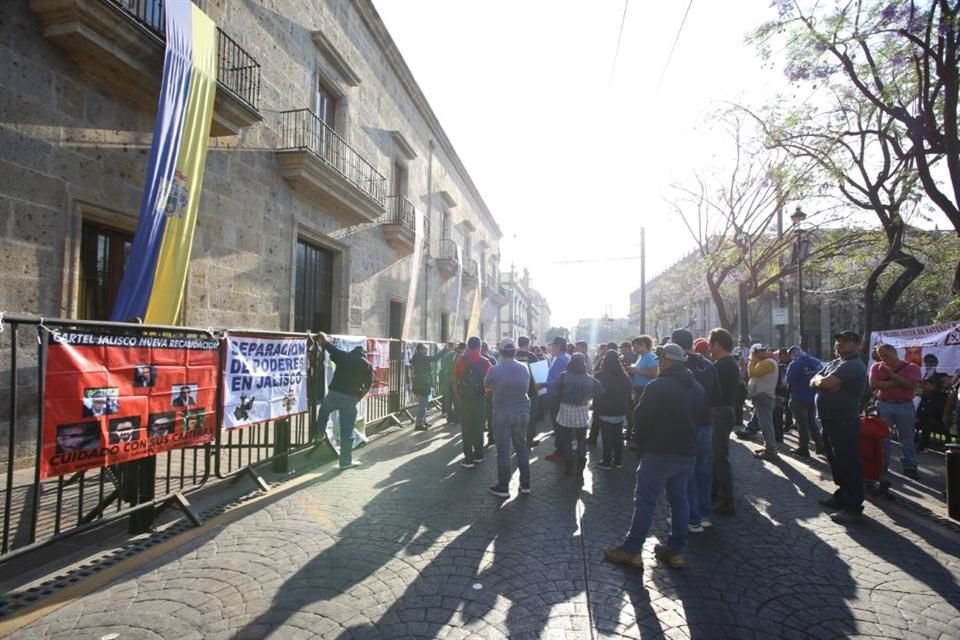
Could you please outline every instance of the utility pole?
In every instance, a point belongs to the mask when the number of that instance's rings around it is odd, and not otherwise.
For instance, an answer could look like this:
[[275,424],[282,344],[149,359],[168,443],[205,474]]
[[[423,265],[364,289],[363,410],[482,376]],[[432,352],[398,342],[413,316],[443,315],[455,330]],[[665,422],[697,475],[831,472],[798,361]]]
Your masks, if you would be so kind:
[[641,283],[640,292],[640,334],[646,334],[646,327],[645,323],[646,317],[646,293],[645,270],[645,227],[641,227],[640,234],[640,262]]
[[[782,244],[783,234],[783,219],[782,196],[779,181],[777,182],[777,233],[778,243]],[[784,280],[782,277],[778,283],[778,308],[782,310],[785,306],[785,299]],[[786,346],[786,327],[783,323],[777,327],[779,339],[779,346]]]

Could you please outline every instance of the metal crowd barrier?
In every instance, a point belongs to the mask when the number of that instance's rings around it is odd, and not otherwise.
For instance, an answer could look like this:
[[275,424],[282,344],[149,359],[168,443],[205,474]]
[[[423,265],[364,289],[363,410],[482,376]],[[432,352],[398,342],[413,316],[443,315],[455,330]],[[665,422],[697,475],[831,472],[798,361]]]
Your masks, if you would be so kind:
[[[223,429],[222,384],[218,382],[216,439],[211,443],[180,448],[139,460],[43,479],[40,470],[43,432],[43,403],[49,333],[81,329],[109,335],[207,338],[224,332],[198,328],[38,318],[0,314],[0,438],[5,434],[6,446],[0,449],[3,505],[0,538],[0,563],[87,530],[128,518],[131,534],[148,530],[159,510],[169,506],[181,508],[196,525],[200,523],[185,497],[215,482],[250,474],[264,491],[269,488],[255,469],[270,463],[274,472],[286,472],[289,455],[319,449],[326,441],[326,431],[316,420],[324,392],[322,350],[317,346],[308,351],[308,412],[236,429]],[[401,341],[392,340],[387,393],[364,397],[368,428],[385,420],[400,421],[417,403],[410,390]],[[248,330],[236,333],[266,337],[315,337],[310,334]]]

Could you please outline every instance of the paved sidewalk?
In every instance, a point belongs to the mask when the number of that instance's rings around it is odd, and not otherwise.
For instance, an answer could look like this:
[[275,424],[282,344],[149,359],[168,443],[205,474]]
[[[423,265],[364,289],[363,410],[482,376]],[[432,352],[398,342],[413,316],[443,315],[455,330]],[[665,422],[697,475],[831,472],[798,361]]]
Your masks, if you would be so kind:
[[[13,638],[97,639],[114,634],[127,638],[213,639],[272,638],[681,638],[960,638],[960,536],[950,529],[925,524],[914,514],[868,505],[864,524],[846,529],[833,523],[816,503],[830,486],[821,469],[787,458],[778,466],[752,459],[745,444],[731,441],[739,497],[736,517],[721,519],[706,533],[691,537],[686,570],[676,571],[658,565],[648,547],[643,571],[614,566],[602,560],[602,549],[621,540],[632,511],[633,470],[589,471],[583,488],[541,457],[550,450],[542,443],[533,462],[533,495],[518,497],[515,474],[511,499],[504,502],[486,493],[495,476],[495,449],[477,470],[461,469],[457,428],[440,426],[422,434],[405,430],[360,451],[361,469],[341,473],[325,469],[294,492],[266,496],[256,511],[206,533],[19,631]],[[665,512],[657,516],[655,534],[665,535]]]

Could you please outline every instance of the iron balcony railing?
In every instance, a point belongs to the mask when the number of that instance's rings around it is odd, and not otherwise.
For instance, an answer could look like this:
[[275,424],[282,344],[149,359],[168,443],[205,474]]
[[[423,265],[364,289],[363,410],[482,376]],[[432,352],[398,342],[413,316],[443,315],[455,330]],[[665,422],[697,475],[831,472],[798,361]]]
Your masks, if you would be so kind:
[[[401,225],[413,233],[416,233],[416,222],[417,210],[411,201],[403,195],[387,196],[387,212],[383,218],[384,224],[390,224]],[[424,216],[424,247],[425,251],[429,252],[430,244],[430,220]]]
[[[253,111],[259,112],[261,72],[259,63],[222,30],[217,27],[217,47],[218,85]],[[99,0],[122,9],[125,15],[161,41],[165,42],[165,0]],[[202,8],[203,2],[195,2]]]
[[441,259],[452,260],[455,264],[459,262],[458,258],[457,245],[453,240],[446,238],[440,240],[439,247],[439,253],[438,258]]
[[301,109],[281,112],[281,132],[280,151],[308,151],[378,203],[381,207],[385,207],[386,191],[386,179],[376,169],[319,117],[308,109]]
[[388,196],[387,211],[385,222],[388,224],[395,224],[404,226],[411,231],[415,231],[416,227],[416,210],[412,202],[404,196],[400,195]]

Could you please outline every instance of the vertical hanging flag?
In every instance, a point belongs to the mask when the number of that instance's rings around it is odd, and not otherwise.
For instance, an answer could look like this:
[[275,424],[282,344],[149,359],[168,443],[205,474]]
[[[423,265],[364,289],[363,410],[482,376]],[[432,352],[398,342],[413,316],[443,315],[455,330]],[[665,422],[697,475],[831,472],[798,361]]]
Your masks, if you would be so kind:
[[458,331],[458,323],[460,316],[460,310],[462,290],[462,274],[463,270],[461,250],[459,244],[454,242],[457,268],[457,272],[455,292],[454,311],[450,326],[453,332],[451,335],[457,335]]
[[412,326],[413,310],[416,298],[423,253],[423,243],[425,222],[423,216],[420,211],[414,210],[415,222],[415,235],[414,250],[412,258],[410,279],[403,327],[401,335],[403,340],[408,340],[410,328]]
[[138,317],[151,324],[175,324],[181,308],[199,204],[217,81],[216,28],[212,20],[191,2],[166,2],[166,50],[158,109],[137,225],[129,260],[120,287],[112,319],[120,322]]
[[468,326],[468,337],[475,336],[484,337],[479,335],[481,312],[482,296],[483,276],[482,269],[477,268],[477,282],[475,289],[474,299]]

